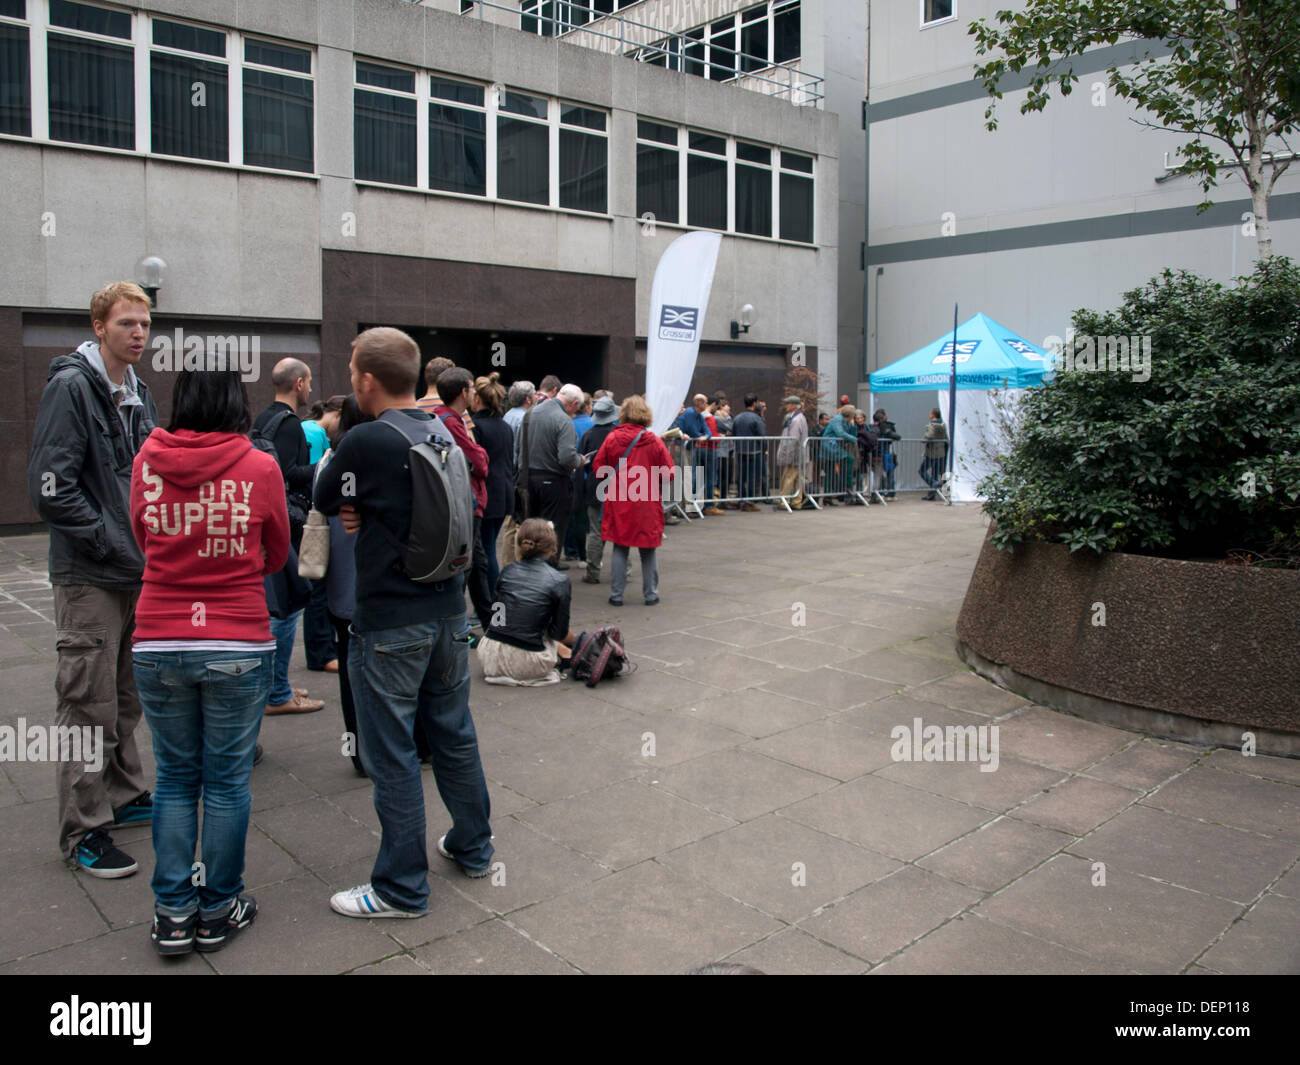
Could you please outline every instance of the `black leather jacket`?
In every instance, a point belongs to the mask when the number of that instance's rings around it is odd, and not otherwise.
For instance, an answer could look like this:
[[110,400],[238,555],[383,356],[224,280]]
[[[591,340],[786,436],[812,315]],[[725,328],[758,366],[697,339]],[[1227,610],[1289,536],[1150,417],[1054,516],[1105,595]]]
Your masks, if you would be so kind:
[[527,650],[542,651],[545,635],[558,642],[569,632],[571,586],[567,577],[553,568],[542,557],[535,557],[507,565],[499,576],[493,606],[493,619],[500,618],[501,624],[489,624],[487,636]]

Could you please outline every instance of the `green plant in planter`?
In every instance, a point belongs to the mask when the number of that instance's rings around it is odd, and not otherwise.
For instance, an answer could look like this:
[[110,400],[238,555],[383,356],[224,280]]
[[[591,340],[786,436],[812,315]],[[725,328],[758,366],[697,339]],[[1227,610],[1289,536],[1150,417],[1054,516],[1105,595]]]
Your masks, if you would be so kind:
[[[1052,381],[1023,395],[996,470],[980,484],[986,510],[997,522],[992,538],[1001,549],[1037,539],[1100,553],[1117,550],[1179,558],[1208,558],[1300,567],[1300,270],[1290,259],[1276,255],[1258,263],[1254,273],[1230,288],[1183,271],[1167,271],[1126,295],[1120,308],[1106,314],[1078,310]],[[1115,356],[1122,337],[1131,353],[1127,371]],[[1132,350],[1143,351],[1149,341],[1150,365],[1139,369]]]

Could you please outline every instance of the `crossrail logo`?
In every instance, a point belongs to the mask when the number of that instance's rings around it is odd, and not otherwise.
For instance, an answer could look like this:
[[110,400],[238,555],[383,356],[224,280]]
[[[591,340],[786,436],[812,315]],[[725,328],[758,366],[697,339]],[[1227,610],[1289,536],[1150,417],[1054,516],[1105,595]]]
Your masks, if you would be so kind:
[[134,1045],[142,1046],[151,1043],[151,1002],[82,1002],[78,995],[72,995],[69,1002],[59,1001],[51,1005],[50,1034],[54,1036],[102,1036],[119,1037],[130,1036]]
[[[970,359],[981,342],[980,340],[959,341],[956,346],[957,353],[956,358],[957,363],[965,363]],[[932,364],[951,364],[953,357],[953,341],[947,341],[936,356],[932,360]]]
[[659,329],[659,339],[690,342],[695,339],[698,326],[699,309],[694,307],[673,306],[665,304],[661,310]]

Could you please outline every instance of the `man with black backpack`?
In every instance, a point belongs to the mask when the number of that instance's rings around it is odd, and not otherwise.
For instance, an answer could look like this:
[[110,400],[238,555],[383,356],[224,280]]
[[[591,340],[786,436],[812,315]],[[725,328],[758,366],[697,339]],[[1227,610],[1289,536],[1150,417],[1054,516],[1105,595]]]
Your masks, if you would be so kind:
[[[296,413],[298,407],[306,404],[311,392],[311,370],[295,358],[286,358],[277,363],[272,372],[275,401],[255,418],[250,435],[255,445],[274,452],[284,477],[293,551],[284,571],[284,579],[293,584],[296,577],[296,554],[308,513],[314,467],[310,462],[310,448]],[[289,684],[288,671],[302,608],[283,610],[284,617],[271,616],[271,630],[277,645],[266,715],[315,712],[323,708],[324,701],[308,698],[304,692],[295,691]]]
[[377,419],[352,428],[315,484],[315,505],[325,515],[340,514],[345,530],[356,535],[356,596],[348,665],[356,706],[361,756],[374,785],[374,804],[383,835],[370,882],[335,894],[329,902],[336,913],[359,918],[415,918],[426,914],[429,888],[423,788],[413,730],[418,718],[430,743],[435,784],[454,825],[437,843],[438,852],[473,878],[488,875],[492,856],[489,799],[469,706],[469,636],[465,624],[465,573],[470,564],[474,502],[466,458],[443,424],[418,408],[414,394],[420,359],[418,345],[403,331],[383,327],[366,330],[354,341],[350,365],[352,386],[361,410]]

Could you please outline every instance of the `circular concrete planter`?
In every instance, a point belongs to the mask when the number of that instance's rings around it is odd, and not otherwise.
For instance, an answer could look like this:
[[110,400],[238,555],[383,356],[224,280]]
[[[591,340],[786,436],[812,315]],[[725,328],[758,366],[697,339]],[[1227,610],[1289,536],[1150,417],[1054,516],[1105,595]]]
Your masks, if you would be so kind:
[[1119,553],[1098,557],[1083,551],[1072,554],[1064,545],[1036,543],[1001,552],[987,537],[960,611],[957,628],[959,654],[976,672],[1034,701],[1091,719],[1168,738],[1240,748],[1252,732],[1258,753],[1300,757],[1300,572],[1182,561]]

